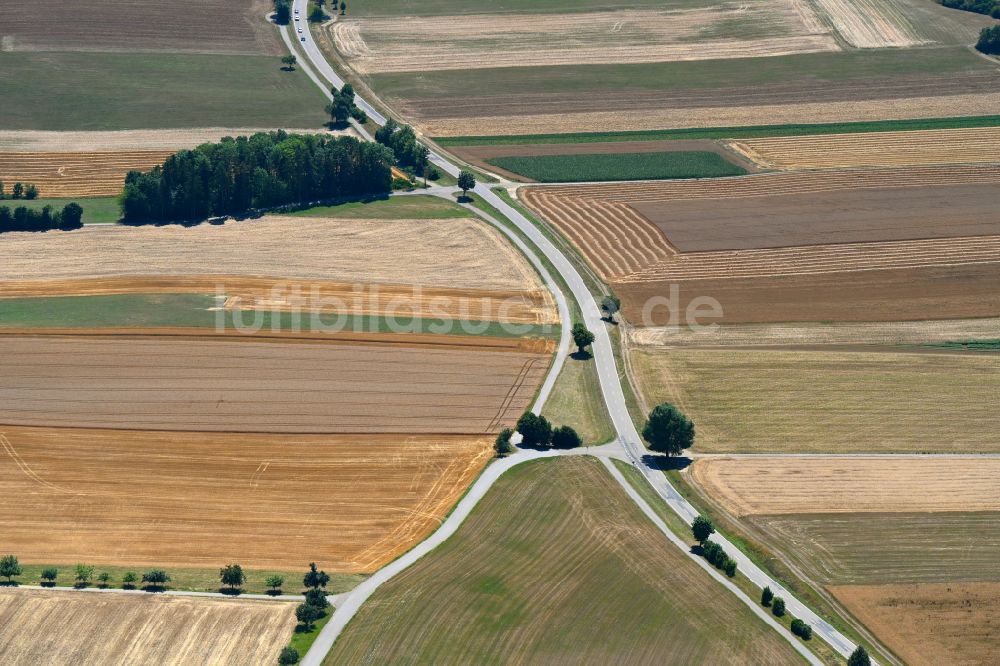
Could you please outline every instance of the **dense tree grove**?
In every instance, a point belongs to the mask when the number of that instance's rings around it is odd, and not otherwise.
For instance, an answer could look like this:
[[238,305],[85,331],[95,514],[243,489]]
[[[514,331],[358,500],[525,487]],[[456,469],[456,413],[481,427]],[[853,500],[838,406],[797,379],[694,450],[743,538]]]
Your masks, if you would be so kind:
[[1000,25],[989,28],[984,28],[981,33],[978,41],[976,47],[980,52],[993,55],[1000,55]]
[[39,210],[34,210],[21,206],[11,209],[5,206],[0,206],[0,233],[15,231],[37,232],[53,230],[73,230],[81,227],[83,210],[77,203],[69,203],[60,211],[54,211],[51,206],[46,206]]
[[413,128],[408,125],[400,125],[394,120],[390,118],[374,135],[377,142],[390,148],[399,164],[413,168],[415,172],[421,173],[428,163],[429,149],[417,141]]
[[1000,18],[1000,2],[997,0],[941,0],[941,4],[947,7],[988,15],[996,18]]
[[274,0],[275,18],[275,22],[281,25],[286,25],[289,23],[291,16],[291,4],[289,0]]
[[282,130],[245,137],[225,137],[218,143],[206,143],[193,150],[183,150],[169,157],[164,164],[146,172],[132,171],[128,173],[120,202],[124,222],[136,224],[205,219],[210,216],[239,215],[255,209],[320,200],[382,193],[390,190],[392,155],[383,145],[361,142],[352,137],[334,137],[315,135],[290,135]]
[[516,425],[516,430],[523,436],[522,445],[528,447],[536,446],[547,447],[551,445],[552,431],[552,427],[548,420],[543,416],[527,411],[522,414]]

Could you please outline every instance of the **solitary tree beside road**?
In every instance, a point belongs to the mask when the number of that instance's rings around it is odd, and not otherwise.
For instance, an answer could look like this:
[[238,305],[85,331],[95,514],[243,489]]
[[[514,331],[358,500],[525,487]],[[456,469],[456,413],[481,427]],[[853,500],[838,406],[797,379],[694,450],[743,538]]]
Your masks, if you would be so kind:
[[848,666],[871,666],[871,661],[866,649],[862,646],[858,646],[854,652],[850,656],[847,662]]
[[242,568],[239,564],[230,564],[220,569],[220,579],[223,584],[228,585],[232,591],[242,586],[246,582],[246,577]]
[[679,454],[693,444],[695,434],[694,425],[686,416],[670,403],[661,403],[652,410],[642,432],[643,438],[649,443],[652,450],[672,456]]
[[462,170],[459,175],[457,183],[459,188],[463,191],[463,197],[467,196],[467,192],[475,188],[476,182],[474,174],[466,170]]
[[13,583],[12,578],[22,574],[22,569],[19,564],[17,557],[12,554],[1,557],[0,560],[0,576],[6,577],[8,584]]
[[774,596],[772,591],[768,585],[762,590],[761,600],[761,604],[766,607],[769,607],[771,604]]
[[583,357],[586,353],[585,348],[593,343],[595,336],[582,322],[575,322],[571,331],[574,342],[578,348],[578,354]]
[[52,586],[54,585],[58,575],[58,570],[52,566],[41,570],[40,576],[43,586]]
[[601,305],[602,311],[606,313],[609,322],[614,322],[614,316],[620,309],[620,300],[617,296],[610,294],[603,297]]
[[162,589],[171,579],[169,575],[162,569],[151,569],[142,575],[142,582],[150,588],[157,589]]
[[516,425],[516,429],[523,437],[522,444],[525,446],[550,446],[552,434],[552,429],[551,425],[545,417],[526,411],[519,419]]
[[297,57],[294,55],[286,55],[281,58],[281,61],[287,70],[292,71],[297,63]]
[[272,575],[265,578],[265,583],[269,589],[269,593],[274,594],[280,594],[284,582],[284,578],[279,575]]
[[695,518],[692,524],[692,532],[694,537],[702,546],[715,531],[714,525],[710,519],[700,515]]
[[77,564],[75,568],[75,579],[79,587],[86,587],[93,576],[95,567],[82,564]]
[[135,583],[139,580],[138,576],[135,572],[129,571],[123,575],[122,581],[122,585],[123,589],[132,589],[135,587]]
[[502,458],[514,452],[515,447],[511,441],[513,430],[508,427],[504,427],[500,432],[495,440],[494,449],[497,457]]
[[341,15],[345,15],[347,6],[346,4],[347,3],[342,1],[340,4],[340,10]]

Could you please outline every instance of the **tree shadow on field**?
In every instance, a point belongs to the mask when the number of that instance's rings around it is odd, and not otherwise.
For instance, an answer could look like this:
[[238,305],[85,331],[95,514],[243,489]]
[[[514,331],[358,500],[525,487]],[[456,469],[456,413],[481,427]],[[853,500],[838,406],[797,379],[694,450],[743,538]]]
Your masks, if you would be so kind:
[[167,591],[167,586],[158,584],[149,584],[145,585],[141,588],[144,592],[155,593],[161,593]]
[[571,358],[577,361],[585,361],[589,360],[593,358],[593,354],[586,350],[578,350],[569,355]]
[[647,466],[660,471],[679,471],[687,468],[693,463],[692,459],[685,456],[672,456],[649,454],[643,454],[643,461]]
[[229,596],[240,596],[245,591],[241,588],[219,587],[218,592],[221,594]]
[[2,580],[4,581],[0,581],[0,587],[18,587],[19,584],[18,581],[12,581]]

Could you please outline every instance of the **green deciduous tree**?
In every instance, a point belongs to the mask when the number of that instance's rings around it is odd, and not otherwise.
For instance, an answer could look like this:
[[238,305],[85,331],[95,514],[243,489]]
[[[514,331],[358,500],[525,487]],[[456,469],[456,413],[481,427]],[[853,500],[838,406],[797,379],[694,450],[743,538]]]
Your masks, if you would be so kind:
[[151,569],[142,575],[142,582],[148,587],[154,589],[159,589],[164,587],[171,579],[164,569]]
[[563,425],[554,429],[552,433],[551,443],[553,448],[562,449],[571,449],[580,447],[582,444],[582,440],[578,433],[571,427],[567,425]]
[[871,666],[871,660],[866,650],[863,646],[858,646],[850,656],[847,663],[848,666]]
[[240,565],[235,563],[224,566],[220,570],[220,579],[222,583],[228,586],[232,590],[243,586],[246,580],[245,573]]
[[296,609],[296,618],[304,627],[306,631],[310,631],[314,628],[315,622],[322,618],[325,614],[323,610],[317,607],[307,603],[301,603]]
[[328,19],[328,17],[321,7],[319,5],[315,5],[309,15],[308,18],[309,21],[315,23],[320,23]]
[[83,587],[87,585],[93,576],[95,567],[78,563],[75,567],[75,578],[77,585]]
[[812,627],[800,619],[793,619],[790,624],[790,628],[793,634],[805,640],[810,640],[812,636]]
[[325,588],[330,579],[330,577],[325,571],[319,570],[314,562],[309,563],[309,570],[305,575],[303,579],[303,586],[315,589]]
[[773,613],[776,617],[780,617],[784,616],[786,611],[785,606],[785,602],[783,598],[779,597],[775,597],[772,602],[771,608]]
[[285,68],[290,71],[295,69],[294,68],[297,63],[297,57],[294,55],[286,55],[281,57],[281,61]]
[[649,444],[652,450],[669,455],[678,455],[693,444],[695,435],[694,425],[686,416],[670,403],[661,403],[652,410],[642,432],[642,436]]
[[300,656],[298,652],[295,648],[289,646],[284,648],[283,648],[279,656],[278,663],[282,666],[288,666],[296,664],[300,662]]
[[326,609],[330,605],[323,590],[317,588],[313,588],[306,591],[305,598],[305,602],[321,609]]
[[541,446],[546,447],[550,445],[552,434],[552,426],[544,416],[537,415],[527,410],[519,419],[516,425],[516,429],[523,437],[522,446]]
[[37,187],[33,184],[29,184],[25,186],[24,193],[24,198],[28,200],[35,200],[38,196],[38,191]]
[[714,525],[709,518],[699,515],[694,520],[691,526],[692,533],[696,541],[703,545],[715,531]]
[[723,567],[722,567],[727,576],[731,578],[735,577],[737,570],[738,566],[736,561],[730,558],[726,560],[726,561]]
[[127,571],[122,578],[122,585],[123,589],[134,589],[135,585],[139,580],[138,576],[135,572]]
[[459,173],[457,184],[462,191],[465,197],[469,191],[475,188],[476,184],[476,180],[474,175],[471,171],[463,170]]
[[43,585],[47,585],[49,586],[54,585],[58,575],[58,570],[53,567],[48,567],[41,570],[40,577]]
[[12,195],[11,195],[13,199],[21,199],[24,194],[24,184],[16,181],[12,189]]
[[103,571],[97,575],[97,580],[100,588],[107,588],[111,579],[110,572]]
[[346,4],[347,3],[342,1],[340,4],[340,10],[341,15],[345,15],[347,6]]
[[621,303],[619,298],[612,294],[610,294],[603,297],[601,304],[602,311],[605,312],[609,321],[613,322],[615,314],[619,312]]
[[285,579],[279,575],[272,575],[265,578],[265,583],[269,589],[269,592],[273,594],[280,594]]
[[22,575],[22,569],[18,562],[18,558],[15,555],[11,554],[0,558],[0,576],[6,577],[8,584],[13,583],[13,577]]
[[1000,54],[1000,25],[982,29],[976,45],[976,49],[985,54],[996,55]]
[[289,0],[275,0],[274,5],[275,11],[275,15],[274,19],[277,24],[282,25],[287,25],[291,18],[291,8]]
[[515,447],[511,441],[512,436],[514,431],[508,427],[504,427],[497,436],[494,446],[495,453],[498,458],[502,458],[515,451]]
[[573,326],[571,332],[574,342],[578,348],[578,353],[581,355],[585,354],[586,347],[593,343],[595,336],[582,322],[576,322]]

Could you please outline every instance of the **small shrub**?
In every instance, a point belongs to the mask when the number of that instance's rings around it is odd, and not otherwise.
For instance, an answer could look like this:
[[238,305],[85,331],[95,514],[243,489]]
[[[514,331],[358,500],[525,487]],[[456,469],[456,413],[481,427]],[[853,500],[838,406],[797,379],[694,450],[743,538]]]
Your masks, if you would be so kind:
[[804,640],[810,640],[812,636],[812,627],[799,618],[792,620],[790,629],[794,635],[798,636]]
[[785,601],[781,597],[777,597],[773,599],[772,606],[772,613],[777,617],[781,617],[785,615]]
[[276,595],[281,593],[281,589],[284,583],[284,578],[279,575],[272,575],[265,578],[265,583],[269,589],[267,593]]
[[131,571],[127,571],[123,576],[122,581],[122,589],[134,589],[136,583],[139,579],[137,574]]
[[111,577],[110,573],[105,571],[98,574],[97,579],[100,588],[108,588]]
[[41,585],[45,587],[50,587],[54,586],[58,575],[58,569],[51,567],[42,570],[40,575],[41,581]]

